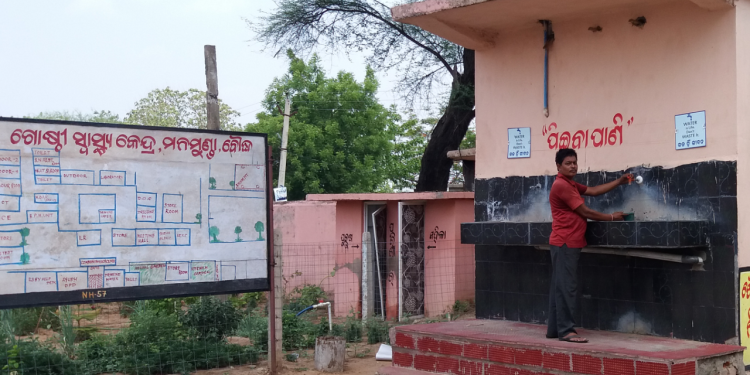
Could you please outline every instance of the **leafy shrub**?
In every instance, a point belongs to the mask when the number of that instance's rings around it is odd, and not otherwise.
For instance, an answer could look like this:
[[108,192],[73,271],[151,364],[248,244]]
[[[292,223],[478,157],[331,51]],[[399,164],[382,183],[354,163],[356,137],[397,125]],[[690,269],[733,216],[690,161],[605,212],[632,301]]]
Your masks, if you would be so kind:
[[344,336],[347,342],[352,343],[358,343],[362,341],[362,326],[360,322],[350,316],[347,319],[344,325]]
[[58,320],[54,313],[54,309],[41,307],[33,308],[20,308],[3,311],[3,320],[12,327],[13,334],[19,336],[31,335],[37,327],[47,329],[59,330],[60,325]]
[[212,297],[204,297],[196,304],[190,306],[187,312],[179,315],[179,319],[180,323],[189,329],[192,335],[201,340],[208,340],[215,341],[222,340],[235,331],[242,318],[242,316],[232,305],[229,301],[224,302]]
[[367,331],[367,344],[385,343],[389,343],[389,335],[388,333],[389,327],[387,322],[378,320],[371,319],[366,322],[365,327]]
[[471,301],[466,301],[456,300],[453,306],[452,307],[452,311],[454,315],[459,316],[469,311],[472,306],[471,305]]
[[261,303],[265,301],[265,292],[254,292],[252,293],[245,293],[239,296],[234,296],[230,297],[230,301],[235,309],[240,309],[244,307],[250,310],[254,309]]
[[305,284],[294,288],[289,296],[287,296],[287,303],[284,308],[296,313],[309,306],[319,303],[319,301],[327,299],[325,291],[317,285]]
[[131,318],[132,325],[113,336],[94,334],[91,339],[79,344],[77,354],[80,364],[79,373],[90,375],[118,372],[137,375],[163,373],[188,373],[198,370],[257,362],[260,357],[260,350],[255,347],[245,347],[216,340],[224,334],[224,327],[219,325],[216,331],[199,329],[213,324],[190,326],[181,324],[180,320],[185,319],[192,324],[204,321],[203,313],[214,310],[210,306],[217,306],[212,302],[207,302],[202,307],[191,306],[191,310],[195,309],[191,315],[190,310],[182,316],[174,314],[165,314],[157,310],[136,308]]
[[240,322],[236,333],[240,336],[249,338],[253,344],[254,347],[263,352],[267,352],[268,344],[268,317],[257,315],[253,313],[248,315]]
[[37,340],[19,340],[15,344],[5,343],[0,343],[0,364],[9,367],[1,372],[6,373],[15,371],[19,374],[30,375],[79,375],[76,371],[76,361],[72,360],[65,355],[55,350],[51,345],[39,343]]

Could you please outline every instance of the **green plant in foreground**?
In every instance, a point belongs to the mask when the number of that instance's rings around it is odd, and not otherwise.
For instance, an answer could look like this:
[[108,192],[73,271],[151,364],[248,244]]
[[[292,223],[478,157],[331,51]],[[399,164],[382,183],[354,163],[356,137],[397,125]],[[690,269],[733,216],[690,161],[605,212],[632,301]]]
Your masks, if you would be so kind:
[[389,337],[388,332],[389,328],[388,323],[389,322],[371,319],[366,322],[365,327],[367,334],[367,344],[374,344],[383,342],[389,344]]
[[242,318],[240,312],[235,309],[229,301],[221,301],[214,297],[203,297],[199,303],[190,306],[188,311],[179,315],[179,322],[199,339],[213,341],[222,340],[236,330]]
[[69,305],[65,306],[60,306],[57,313],[61,327],[56,339],[63,351],[69,358],[73,358],[75,354],[75,348],[76,334],[73,323],[73,310],[72,306]]

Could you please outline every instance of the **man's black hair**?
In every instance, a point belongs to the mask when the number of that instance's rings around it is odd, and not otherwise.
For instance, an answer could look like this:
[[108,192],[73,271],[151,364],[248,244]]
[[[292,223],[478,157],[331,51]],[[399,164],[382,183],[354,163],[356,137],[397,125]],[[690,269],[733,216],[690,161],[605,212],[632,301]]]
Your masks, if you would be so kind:
[[577,154],[575,150],[568,148],[565,148],[558,150],[556,154],[555,159],[556,164],[560,165],[563,163],[564,159],[570,156],[574,156],[577,160]]

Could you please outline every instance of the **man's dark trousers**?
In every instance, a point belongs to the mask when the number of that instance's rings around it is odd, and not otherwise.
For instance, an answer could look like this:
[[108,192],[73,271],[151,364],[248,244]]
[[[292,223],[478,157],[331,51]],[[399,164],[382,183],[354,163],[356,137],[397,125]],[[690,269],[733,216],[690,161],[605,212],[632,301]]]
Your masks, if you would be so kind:
[[563,337],[571,332],[575,332],[574,326],[575,322],[574,315],[576,308],[577,280],[577,266],[581,250],[580,248],[568,248],[566,244],[561,247],[555,246],[550,246],[550,250],[552,265],[552,274],[550,283],[548,325],[547,334],[548,337]]

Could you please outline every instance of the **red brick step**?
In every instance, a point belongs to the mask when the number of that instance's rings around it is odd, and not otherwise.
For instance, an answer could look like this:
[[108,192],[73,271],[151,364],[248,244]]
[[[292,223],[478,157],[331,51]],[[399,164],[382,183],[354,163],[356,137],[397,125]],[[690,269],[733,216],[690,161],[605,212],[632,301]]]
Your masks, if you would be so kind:
[[[743,347],[611,332],[579,330],[581,334],[591,341],[587,344],[568,343],[545,338],[546,326],[495,320],[473,320],[442,323],[402,326],[394,328],[393,365],[402,369],[432,373],[463,375],[545,374],[570,374],[613,375],[617,374],[640,375],[673,375],[718,373],[722,369],[732,367],[744,372],[742,361]],[[399,373],[394,375],[417,375],[418,373]]]

